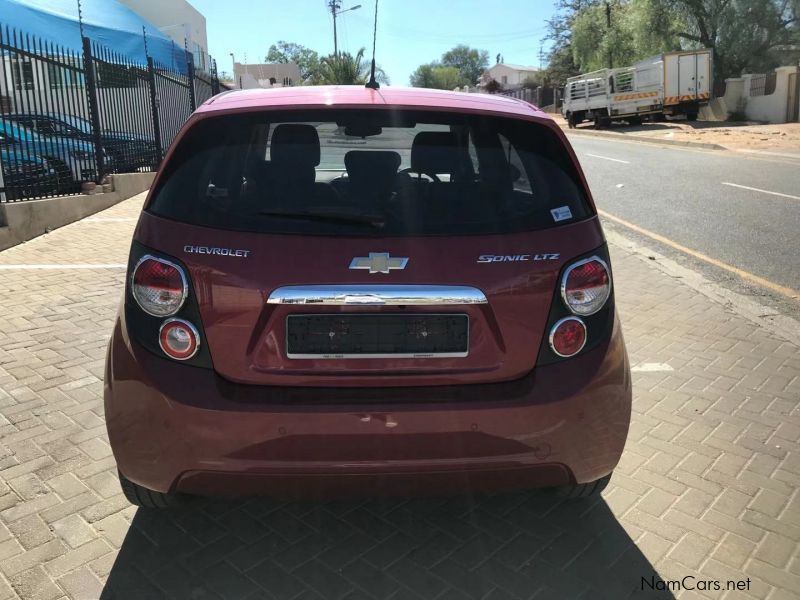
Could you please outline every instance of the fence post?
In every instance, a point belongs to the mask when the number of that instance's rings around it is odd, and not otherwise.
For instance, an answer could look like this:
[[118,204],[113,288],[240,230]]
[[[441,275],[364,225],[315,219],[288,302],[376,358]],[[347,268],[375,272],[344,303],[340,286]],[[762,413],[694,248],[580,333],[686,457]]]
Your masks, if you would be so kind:
[[147,59],[149,87],[150,100],[152,113],[153,127],[156,149],[159,162],[163,157],[163,152],[160,128],[158,99],[157,94],[155,77],[156,75],[153,58],[148,56]]
[[187,64],[189,88],[189,96],[190,108],[193,113],[197,107],[196,103],[195,86],[195,68],[193,62],[193,58],[191,54],[187,53]]
[[92,137],[95,149],[95,157],[97,173],[97,183],[100,183],[105,175],[104,154],[102,146],[101,129],[96,79],[90,41],[87,37],[82,37],[83,49],[83,53],[84,69],[87,93],[87,101],[89,110],[92,133]]

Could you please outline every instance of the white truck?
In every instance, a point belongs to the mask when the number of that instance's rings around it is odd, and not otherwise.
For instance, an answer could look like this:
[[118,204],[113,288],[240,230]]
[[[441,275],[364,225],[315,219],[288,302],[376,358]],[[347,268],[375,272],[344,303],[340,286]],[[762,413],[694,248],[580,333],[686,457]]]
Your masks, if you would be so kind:
[[570,129],[586,120],[593,121],[597,129],[614,120],[625,120],[632,124],[640,123],[644,115],[658,120],[667,115],[671,116],[685,114],[688,120],[696,120],[701,106],[709,102],[712,82],[712,49],[704,49],[695,51],[665,53],[639,62],[629,67],[600,70],[569,78],[563,92],[562,115],[567,119]]

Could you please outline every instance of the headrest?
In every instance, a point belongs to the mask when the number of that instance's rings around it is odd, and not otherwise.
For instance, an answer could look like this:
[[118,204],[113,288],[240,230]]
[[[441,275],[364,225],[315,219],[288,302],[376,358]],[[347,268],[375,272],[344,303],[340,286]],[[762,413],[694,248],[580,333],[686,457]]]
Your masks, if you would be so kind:
[[355,182],[364,181],[372,181],[376,179],[385,179],[393,184],[396,172],[401,163],[401,157],[397,152],[389,151],[350,151],[345,154],[344,161],[350,179]]
[[280,124],[275,129],[272,135],[270,151],[270,159],[272,163],[277,163],[281,165],[290,165],[296,167],[316,167],[320,162],[320,140],[316,129],[313,125],[299,124]]
[[411,151],[411,171],[416,173],[431,174],[447,173],[452,175],[458,168],[458,147],[455,135],[450,132],[419,132],[414,138]]

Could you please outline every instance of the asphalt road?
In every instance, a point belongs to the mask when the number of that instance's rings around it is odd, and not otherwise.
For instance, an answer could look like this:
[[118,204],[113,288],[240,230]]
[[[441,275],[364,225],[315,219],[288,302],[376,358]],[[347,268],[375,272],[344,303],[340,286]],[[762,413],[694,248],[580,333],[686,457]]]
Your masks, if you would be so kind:
[[[600,210],[664,237],[678,244],[786,288],[800,291],[800,162],[791,158],[756,156],[736,152],[699,150],[571,135],[570,139],[586,174],[595,200]],[[734,284],[739,284],[752,290],[752,285],[690,254],[672,249],[672,253],[682,254],[686,260],[704,263],[701,267]],[[607,217],[606,221],[623,233],[630,233],[646,242],[660,244]]]

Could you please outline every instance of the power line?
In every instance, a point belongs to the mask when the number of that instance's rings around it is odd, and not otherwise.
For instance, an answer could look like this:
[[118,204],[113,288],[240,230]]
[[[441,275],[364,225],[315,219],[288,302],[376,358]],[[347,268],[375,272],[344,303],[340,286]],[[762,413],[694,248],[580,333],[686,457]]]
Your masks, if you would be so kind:
[[[411,37],[418,38],[425,38],[432,40],[445,42],[452,41],[471,41],[475,43],[487,43],[503,41],[513,41],[533,37],[545,30],[546,26],[535,28],[505,32],[488,34],[458,33],[449,33],[425,31],[398,25],[385,24],[381,27],[392,37],[401,37],[406,38]],[[365,17],[355,16],[358,19],[366,23]]]

